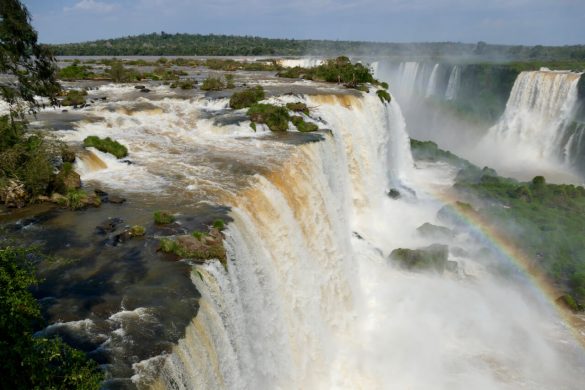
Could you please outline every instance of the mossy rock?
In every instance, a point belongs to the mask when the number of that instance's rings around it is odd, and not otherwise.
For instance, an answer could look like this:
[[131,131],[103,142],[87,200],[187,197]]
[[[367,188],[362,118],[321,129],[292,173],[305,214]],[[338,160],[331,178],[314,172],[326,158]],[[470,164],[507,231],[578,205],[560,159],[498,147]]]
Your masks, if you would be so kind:
[[435,225],[430,223],[425,223],[417,228],[417,232],[423,237],[436,239],[446,241],[453,239],[455,235],[453,231],[447,227]]
[[286,106],[287,109],[296,113],[302,113],[308,116],[310,112],[306,104],[301,102],[296,102],[292,103],[287,103]]
[[169,212],[167,211],[155,211],[153,217],[154,215],[154,220],[155,224],[160,225],[165,225],[173,223],[175,220],[175,216]]
[[403,268],[409,270],[433,270],[441,273],[444,272],[447,266],[448,256],[448,246],[438,244],[434,244],[427,247],[418,249],[414,249],[399,248],[392,251],[390,255],[390,259],[396,262]]
[[64,98],[60,103],[64,106],[78,106],[83,105],[86,103],[86,99],[87,93],[85,90],[68,90]]
[[265,94],[264,90],[262,86],[257,86],[253,88],[248,88],[244,90],[239,92],[235,92],[231,97],[229,103],[230,107],[234,109],[240,109],[249,107],[265,98]]
[[128,155],[128,151],[126,147],[118,142],[113,140],[109,137],[103,139],[99,137],[95,136],[89,136],[84,139],[83,143],[84,147],[93,147],[105,153],[109,153],[113,155],[118,159],[126,157]]
[[305,122],[303,118],[300,116],[295,116],[291,117],[292,124],[294,124],[298,131],[303,132],[313,132],[318,130],[319,129],[318,125],[315,124],[310,122]]
[[266,124],[272,132],[280,132],[287,131],[290,118],[288,111],[286,108],[269,104],[265,104],[255,103],[248,109],[247,113],[251,121],[255,123]]

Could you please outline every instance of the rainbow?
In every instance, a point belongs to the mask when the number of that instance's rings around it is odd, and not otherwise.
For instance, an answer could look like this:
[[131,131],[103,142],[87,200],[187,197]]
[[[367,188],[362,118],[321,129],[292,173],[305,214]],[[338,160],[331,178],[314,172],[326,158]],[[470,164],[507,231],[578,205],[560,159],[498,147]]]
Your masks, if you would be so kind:
[[467,204],[461,202],[457,196],[450,192],[436,192],[431,195],[441,203],[449,206],[453,214],[459,221],[464,223],[475,237],[479,237],[499,255],[506,259],[531,280],[537,290],[564,322],[577,341],[585,348],[585,332],[578,327],[578,318],[569,310],[557,303],[557,299],[563,294],[551,282],[549,278],[533,263],[532,258],[484,217]]

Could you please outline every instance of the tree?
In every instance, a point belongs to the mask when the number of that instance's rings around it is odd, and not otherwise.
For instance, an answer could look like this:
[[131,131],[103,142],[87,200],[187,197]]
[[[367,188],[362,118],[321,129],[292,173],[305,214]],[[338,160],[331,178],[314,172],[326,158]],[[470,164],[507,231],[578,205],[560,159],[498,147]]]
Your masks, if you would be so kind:
[[57,102],[56,97],[60,90],[60,86],[56,79],[56,66],[53,57],[48,48],[37,43],[37,33],[30,24],[30,15],[25,6],[18,0],[1,0],[0,5],[0,73],[13,76],[8,80],[0,82],[0,96],[11,105],[11,117],[16,116],[22,117],[28,112],[34,112],[38,105],[35,96],[48,97],[52,105]]
[[13,389],[29,388],[33,389],[98,389],[103,378],[103,375],[94,361],[87,359],[84,353],[71,347],[58,338],[34,337],[34,333],[43,323],[39,305],[29,290],[31,286],[37,284],[34,265],[30,259],[40,256],[34,249],[5,246],[0,246],[0,351],[2,388]]

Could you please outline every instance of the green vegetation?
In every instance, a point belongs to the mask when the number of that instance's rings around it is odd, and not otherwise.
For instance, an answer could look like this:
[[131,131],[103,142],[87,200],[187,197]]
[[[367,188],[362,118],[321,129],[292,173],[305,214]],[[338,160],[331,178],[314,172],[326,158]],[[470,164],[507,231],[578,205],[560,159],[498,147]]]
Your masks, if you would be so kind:
[[96,136],[89,136],[84,139],[83,143],[84,147],[93,147],[103,152],[112,154],[119,159],[127,156],[128,152],[127,148],[123,145],[109,137],[103,139]]
[[175,220],[175,216],[169,212],[165,211],[156,211],[154,214],[154,220],[155,224],[159,225],[163,225],[173,223]]
[[226,74],[224,77],[226,81],[226,88],[229,89],[233,89],[235,88],[234,79],[234,75],[230,74]]
[[496,58],[508,58],[512,60],[528,61],[570,61],[585,60],[585,45],[576,45],[557,47],[546,46],[494,45],[479,42],[475,44],[457,43],[453,42],[393,43],[346,41],[275,39],[247,36],[172,34],[161,32],[121,38],[79,43],[53,45],[52,49],[58,55],[100,55],[104,56],[121,55],[203,55],[216,56],[247,55],[251,56],[266,55],[298,56],[314,53],[325,56],[334,56],[342,53],[369,56],[381,56],[412,59],[446,57],[465,57],[477,60]]
[[290,118],[288,111],[286,108],[269,104],[254,103],[248,110],[247,113],[251,121],[255,123],[266,124],[271,131],[278,132],[287,131]]
[[221,231],[225,229],[225,224],[224,220],[221,219],[217,219],[213,221],[212,226],[212,227]]
[[106,74],[110,77],[112,81],[117,83],[124,82],[131,82],[136,81],[141,78],[136,70],[130,68],[126,68],[121,61],[112,61],[109,68],[106,70]]
[[308,116],[309,114],[309,110],[305,103],[299,102],[295,102],[293,103],[287,103],[286,106],[287,109],[296,113],[303,113]]
[[[225,267],[227,265],[226,260],[227,256],[223,244],[223,237],[220,229],[215,226],[211,226],[207,232],[201,231],[195,231],[190,235],[182,235],[171,238],[164,238],[160,240],[159,245],[160,250],[164,253],[173,254],[180,258],[191,259],[201,261],[212,259],[219,259]],[[222,220],[216,220],[212,225],[217,225],[224,224]]]
[[[579,307],[585,307],[585,241],[582,236],[585,229],[585,188],[579,186],[548,184],[543,176],[536,176],[531,182],[525,183],[501,177],[492,169],[486,167],[482,169],[452,154],[438,149],[434,143],[411,140],[414,158],[432,161],[443,161],[460,168],[454,187],[463,199],[478,205],[476,212],[502,235],[519,247],[532,261],[531,266],[548,276],[558,288],[574,299]],[[459,208],[463,207],[472,212],[471,206],[460,203]]]
[[5,246],[0,246],[0,358],[2,362],[2,387],[13,389],[99,389],[103,376],[95,362],[87,358],[84,353],[71,347],[58,338],[49,338],[32,335],[44,326],[39,305],[30,292],[31,287],[37,284],[34,265],[30,260],[40,256],[34,249]]
[[434,244],[425,248],[415,249],[398,248],[392,251],[390,255],[391,259],[396,262],[402,267],[409,270],[433,270],[441,273],[447,268],[448,254],[448,246],[438,244]]
[[378,83],[373,77],[370,69],[360,63],[352,64],[348,57],[342,56],[333,59],[329,59],[319,66],[311,68],[294,67],[282,71],[277,74],[279,77],[292,78],[301,78],[309,80],[342,83],[348,87],[353,88],[360,88],[365,83]]
[[62,101],[61,104],[64,106],[78,106],[83,105],[86,103],[86,99],[87,93],[85,90],[68,90],[65,97]]
[[229,103],[230,107],[234,109],[240,109],[248,107],[264,99],[266,95],[262,86],[259,85],[255,87],[249,88],[239,92],[235,92],[231,97]]
[[137,237],[144,236],[146,232],[146,228],[140,225],[135,225],[130,228],[130,234],[135,237]]
[[205,79],[204,80],[201,86],[201,89],[205,91],[219,91],[225,88],[225,83],[220,79],[222,78],[209,76]]
[[319,129],[318,125],[315,124],[310,122],[305,122],[303,118],[300,116],[295,116],[291,117],[292,124],[294,124],[298,131],[303,132],[311,132],[315,131]]
[[80,189],[72,189],[67,193],[66,198],[66,206],[73,210],[77,210],[81,209],[85,207],[88,196],[86,192]]
[[91,70],[91,66],[79,65],[81,63],[77,60],[70,65],[66,67],[62,68],[58,71],[58,78],[62,80],[82,80],[96,78],[97,76]]
[[377,96],[378,96],[383,104],[385,102],[390,103],[391,101],[391,97],[389,93],[386,90],[382,89],[381,89],[376,91]]

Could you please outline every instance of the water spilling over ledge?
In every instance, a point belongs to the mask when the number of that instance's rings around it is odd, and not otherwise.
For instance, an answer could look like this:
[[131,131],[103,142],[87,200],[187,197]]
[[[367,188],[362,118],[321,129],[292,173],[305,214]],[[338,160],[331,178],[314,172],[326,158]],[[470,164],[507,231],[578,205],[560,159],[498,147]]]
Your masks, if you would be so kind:
[[[244,114],[227,109],[227,98],[196,96],[177,98],[162,87],[151,97],[135,96],[131,87],[104,87],[89,93],[99,96],[107,91],[112,100],[82,110],[89,119],[56,133],[70,145],[78,145],[88,135],[113,136],[131,150],[127,163],[92,149],[81,155],[75,166],[87,183],[126,195],[136,203],[109,212],[146,221],[154,207],[171,208],[179,213],[180,229],[191,230],[211,215],[221,215],[229,221],[224,240],[228,256],[227,269],[215,260],[202,264],[160,262],[152,241],[124,246],[126,266],[142,268],[140,275],[122,274],[115,247],[104,248],[94,265],[108,264],[108,279],[94,278],[90,287],[103,286],[94,296],[104,301],[80,298],[67,301],[56,294],[55,319],[69,303],[71,316],[47,331],[68,328],[94,339],[87,342],[109,359],[110,386],[186,389],[311,388],[479,388],[576,388],[585,376],[582,352],[553,311],[527,288],[500,279],[492,273],[493,261],[480,255],[481,244],[464,232],[455,235],[449,245],[461,249],[448,255],[457,265],[457,272],[441,274],[404,271],[387,257],[396,248],[424,248],[435,241],[416,232],[425,223],[441,224],[436,215],[443,204],[437,195],[447,191],[456,172],[443,165],[413,165],[404,119],[396,100],[386,105],[374,94],[341,93],[337,88],[307,87],[274,83],[274,91],[297,91],[292,94],[276,93],[267,100],[276,103],[303,101],[311,110],[311,116],[324,130],[314,134],[272,134],[262,127],[254,134]],[[89,241],[97,216],[72,239],[62,238],[61,242]],[[74,318],[73,308],[83,302],[87,319]],[[71,226],[72,215],[65,214],[52,223]],[[144,338],[157,347],[145,352]],[[166,233],[160,229],[149,233],[153,239]],[[400,195],[397,200],[386,195],[393,190]],[[85,275],[97,272],[89,265]]]

